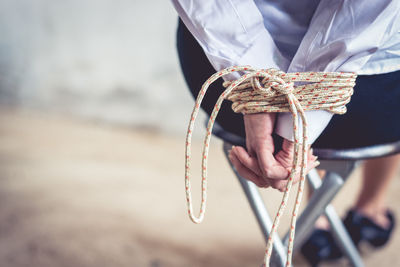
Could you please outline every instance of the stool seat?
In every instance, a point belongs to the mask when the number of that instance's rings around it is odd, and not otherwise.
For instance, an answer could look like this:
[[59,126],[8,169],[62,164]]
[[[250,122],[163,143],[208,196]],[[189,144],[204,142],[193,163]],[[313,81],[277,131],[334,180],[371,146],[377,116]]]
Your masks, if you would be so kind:
[[400,153],[400,141],[395,141],[397,142],[383,144],[373,145],[364,147],[345,149],[330,149],[318,148],[320,149],[314,148],[313,150],[314,154],[320,158],[318,159],[325,160],[362,160],[376,158],[393,155],[394,154]]
[[[392,143],[381,144],[363,147],[346,149],[314,148],[314,155],[318,156],[319,160],[360,160],[383,157],[395,154],[400,152],[400,140]],[[226,131],[217,123],[215,123],[213,129],[212,133],[217,137],[233,145],[237,146],[241,146],[245,147],[245,139],[240,136]]]

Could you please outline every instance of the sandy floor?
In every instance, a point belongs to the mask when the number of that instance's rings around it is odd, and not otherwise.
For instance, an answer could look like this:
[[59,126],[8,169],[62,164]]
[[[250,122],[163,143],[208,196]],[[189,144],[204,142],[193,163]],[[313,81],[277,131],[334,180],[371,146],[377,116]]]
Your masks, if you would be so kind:
[[[0,266],[148,266],[152,267],[171,266],[259,266],[263,256],[264,244],[258,228],[238,184],[234,179],[221,151],[221,142],[213,140],[210,158],[209,204],[204,224],[193,225],[186,216],[183,179],[184,137],[168,137],[155,133],[95,124],[27,110],[1,109],[0,117]],[[393,266],[400,261],[400,240],[397,230],[394,237],[386,249],[365,255],[367,266]],[[348,208],[360,183],[357,174],[349,182],[335,201],[341,215]],[[399,176],[392,185],[389,198],[393,209],[400,215]],[[264,196],[271,203],[272,211],[276,208],[281,194],[266,189]],[[199,199],[198,194],[199,184],[196,176],[194,188],[196,204]],[[199,154],[201,141],[195,141],[194,154]],[[296,256],[296,266],[306,266],[300,256]],[[331,266],[342,266],[342,262]]]

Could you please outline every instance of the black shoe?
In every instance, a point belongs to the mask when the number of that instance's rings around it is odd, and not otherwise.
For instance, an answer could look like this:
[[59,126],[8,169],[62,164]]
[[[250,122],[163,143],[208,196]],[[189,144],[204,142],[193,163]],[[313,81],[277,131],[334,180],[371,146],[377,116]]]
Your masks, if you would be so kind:
[[[348,232],[356,247],[359,248],[360,242],[367,242],[376,248],[384,246],[389,241],[395,225],[395,218],[391,211],[387,211],[386,215],[390,222],[389,228],[385,229],[375,223],[370,219],[355,211],[351,210],[348,213],[343,222]],[[313,266],[317,266],[320,262],[328,260],[336,260],[342,257],[343,255],[340,249],[337,245],[330,231],[316,229],[312,234],[308,240],[302,246],[301,251],[306,260]]]
[[301,252],[306,260],[310,263],[310,265],[314,267],[317,266],[320,262],[328,260],[336,260],[342,257],[342,253],[339,248],[336,244],[330,231],[322,230],[317,228],[311,235],[309,239],[303,244],[301,248]]
[[344,220],[344,224],[350,235],[355,245],[358,247],[361,242],[366,242],[376,248],[384,246],[389,240],[393,231],[395,224],[395,219],[393,213],[388,210],[386,213],[387,218],[389,219],[390,223],[389,227],[387,229],[383,228],[375,223],[370,219],[359,213],[351,209]]

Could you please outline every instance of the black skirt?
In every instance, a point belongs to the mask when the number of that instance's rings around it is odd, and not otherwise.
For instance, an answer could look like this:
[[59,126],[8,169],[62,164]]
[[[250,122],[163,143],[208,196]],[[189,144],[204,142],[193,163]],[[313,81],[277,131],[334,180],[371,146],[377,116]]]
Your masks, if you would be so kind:
[[[354,93],[350,102],[347,106],[347,113],[343,115],[334,115],[327,127],[312,146],[319,148],[353,148],[400,141],[400,71],[390,73],[373,75],[361,75],[357,77]],[[183,74],[191,93],[196,97],[202,85],[215,71],[200,46],[182,22],[179,20],[177,36],[177,45],[179,58]],[[243,116],[232,111],[230,101],[224,101],[216,120],[225,130],[241,136],[245,136]],[[210,115],[219,96],[224,91],[221,78],[211,85],[204,98],[201,107]]]

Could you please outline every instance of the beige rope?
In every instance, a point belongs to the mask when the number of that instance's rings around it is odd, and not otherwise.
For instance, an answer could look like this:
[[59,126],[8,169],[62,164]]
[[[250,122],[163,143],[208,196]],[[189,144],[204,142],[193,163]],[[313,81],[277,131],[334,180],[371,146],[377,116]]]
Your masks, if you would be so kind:
[[[186,140],[185,175],[185,186],[189,217],[195,223],[199,223],[203,220],[206,206],[207,170],[207,162],[209,147],[213,124],[224,99],[232,101],[232,110],[246,114],[265,112],[290,112],[293,117],[294,153],[293,164],[284,195],[269,235],[264,261],[265,266],[269,266],[272,249],[272,237],[277,230],[278,225],[287,203],[298,163],[300,144],[307,142],[307,121],[304,110],[327,110],[337,114],[343,114],[347,111],[345,106],[350,100],[357,75],[353,73],[331,72],[327,73],[321,72],[306,72],[286,73],[273,69],[255,69],[249,66],[234,66],[220,71],[211,76],[203,85],[196,100],[194,108],[189,123]],[[193,213],[190,178],[191,146],[192,133],[201,102],[210,84],[219,78],[234,72],[246,73],[234,81],[224,82],[226,89],[218,98],[207,125],[207,132],[204,142],[202,162],[202,188],[200,213],[197,218]],[[300,167],[300,180],[292,215],[289,238],[286,267],[291,265],[294,236],[297,216],[304,187],[307,158],[307,146],[302,146],[302,161]],[[299,140],[298,113],[302,122],[302,139]],[[303,84],[295,86],[293,82],[300,82]]]

